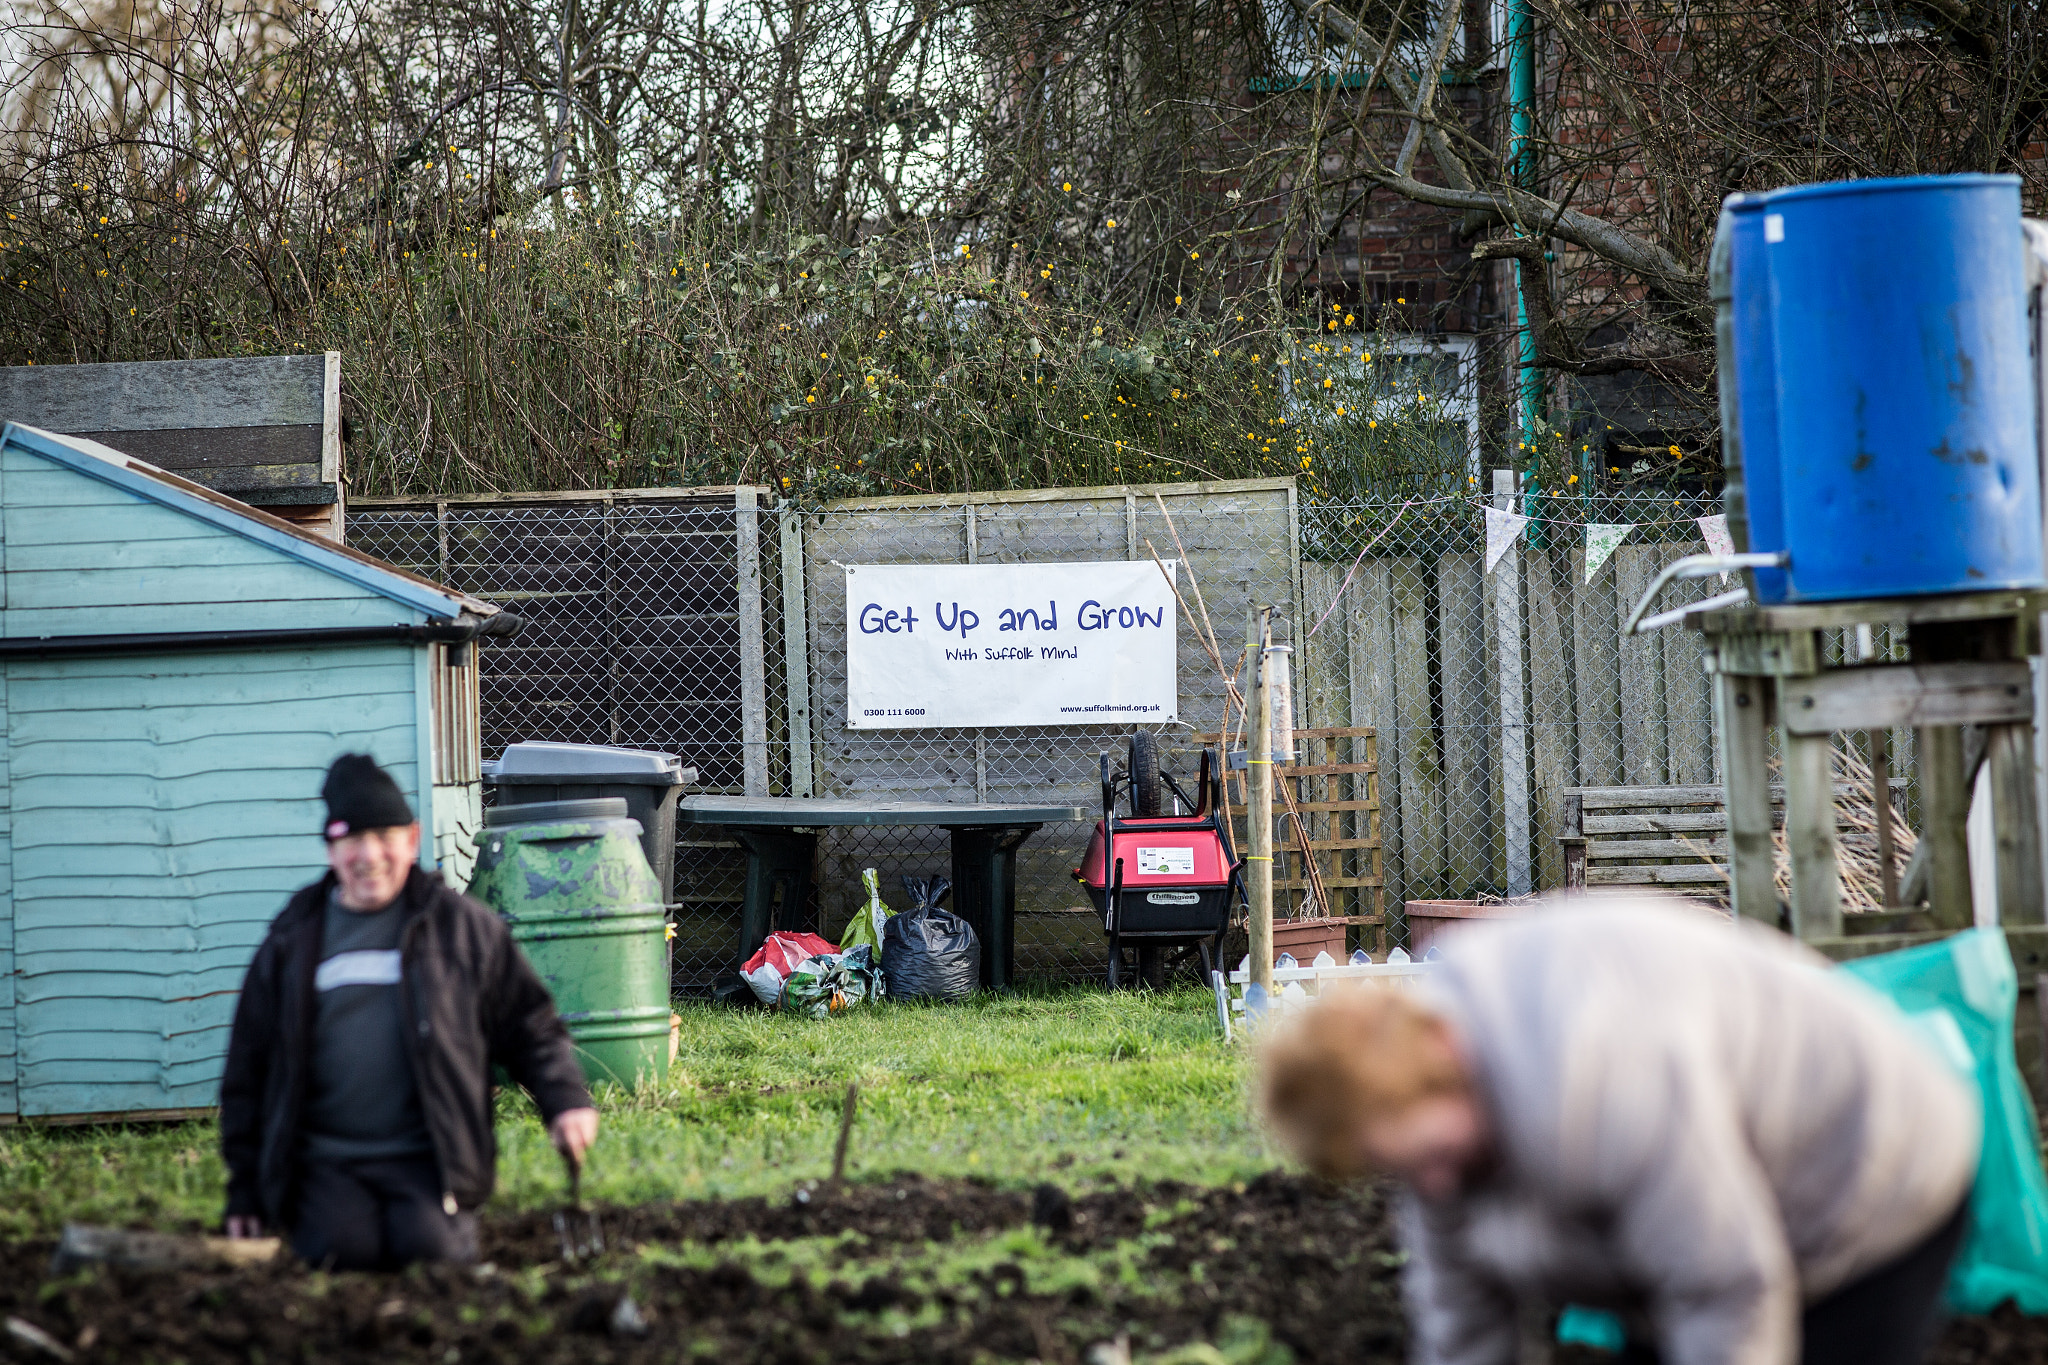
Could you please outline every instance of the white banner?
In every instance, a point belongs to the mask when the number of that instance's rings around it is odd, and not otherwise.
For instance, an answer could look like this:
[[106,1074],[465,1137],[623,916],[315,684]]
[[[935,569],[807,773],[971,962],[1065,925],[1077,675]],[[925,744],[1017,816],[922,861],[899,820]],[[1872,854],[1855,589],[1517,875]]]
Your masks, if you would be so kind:
[[1177,603],[1169,578],[1150,562],[970,565],[846,565],[848,721],[850,729],[1078,725],[1177,721]]

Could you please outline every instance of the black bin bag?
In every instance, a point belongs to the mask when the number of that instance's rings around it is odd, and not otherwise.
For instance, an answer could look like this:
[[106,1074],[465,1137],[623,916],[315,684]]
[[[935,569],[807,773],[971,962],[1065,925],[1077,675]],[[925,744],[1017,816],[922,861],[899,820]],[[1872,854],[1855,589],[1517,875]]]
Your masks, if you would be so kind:
[[961,999],[978,989],[980,974],[980,946],[974,930],[967,922],[938,905],[951,888],[948,879],[903,877],[903,885],[912,903],[909,908],[888,918],[882,929],[882,962],[889,995],[896,998]]

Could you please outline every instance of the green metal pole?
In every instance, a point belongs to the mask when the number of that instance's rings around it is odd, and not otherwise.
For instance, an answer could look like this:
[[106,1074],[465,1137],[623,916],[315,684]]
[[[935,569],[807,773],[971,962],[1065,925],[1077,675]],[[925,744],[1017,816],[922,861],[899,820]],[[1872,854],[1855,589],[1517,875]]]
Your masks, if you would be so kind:
[[[1528,0],[1508,0],[1507,15],[1510,115],[1509,175],[1517,188],[1531,188],[1536,178],[1532,142],[1535,83],[1533,25]],[[1538,466],[1534,448],[1542,395],[1542,376],[1537,364],[1537,348],[1521,292],[1521,272],[1532,266],[1516,260],[1515,271],[1518,342],[1518,441],[1530,447],[1525,495],[1525,515],[1538,516],[1540,491],[1536,481]]]

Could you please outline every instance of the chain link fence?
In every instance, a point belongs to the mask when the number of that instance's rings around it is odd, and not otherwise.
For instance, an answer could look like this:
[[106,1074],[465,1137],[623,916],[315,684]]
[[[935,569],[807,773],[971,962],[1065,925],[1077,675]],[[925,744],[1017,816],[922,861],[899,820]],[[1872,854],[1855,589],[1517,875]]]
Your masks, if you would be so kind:
[[[654,749],[678,755],[698,772],[695,791],[765,794],[788,791],[790,758],[779,515],[760,509],[763,489],[717,488],[446,500],[357,502],[349,508],[348,544],[518,613],[526,623],[514,638],[479,645],[481,741],[484,758],[496,758],[510,742],[537,739]],[[700,992],[737,957],[744,860],[736,844],[719,831],[679,830],[672,916],[677,926],[673,957],[677,989]]]
[[[1204,630],[1179,619],[1180,723],[1161,727],[1168,769],[1192,775],[1198,750],[1225,728],[1228,687],[1241,683],[1249,609],[1268,603],[1292,618],[1303,768],[1286,783],[1300,822],[1283,824],[1280,843],[1314,842],[1317,877],[1296,857],[1282,870],[1283,910],[1344,914],[1367,947],[1401,941],[1406,901],[1501,897],[1563,884],[1560,830],[1565,794],[1580,787],[1709,785],[1718,782],[1709,689],[1698,635],[1674,629],[1623,639],[1619,627],[1662,565],[1705,548],[1698,520],[1719,510],[1713,501],[1664,494],[1530,497],[1522,536],[1489,572],[1480,499],[1434,492],[1304,505],[1292,479],[770,507],[757,489],[671,490],[353,505],[350,544],[520,613],[527,627],[480,652],[484,756],[522,738],[613,744],[673,751],[700,771],[695,791],[1081,806],[1089,819],[1044,826],[1019,849],[1017,954],[1022,977],[1096,980],[1106,957],[1100,927],[1073,878],[1099,805],[1098,754],[1121,755],[1131,725],[859,731],[846,728],[846,565],[1181,560],[1180,589]],[[682,830],[676,870],[676,988],[700,993],[737,959],[743,856],[721,830]],[[906,876],[948,873],[948,836],[939,829],[866,828],[821,833],[813,923],[835,936],[859,899],[861,868],[877,867],[888,899]],[[1587,526],[1631,528],[1588,579]],[[1895,733],[1892,753],[1907,810],[1914,804],[1910,732]],[[1892,640],[1831,639],[1835,658],[1894,653]],[[1710,581],[1675,585],[1663,606],[1722,590]]]

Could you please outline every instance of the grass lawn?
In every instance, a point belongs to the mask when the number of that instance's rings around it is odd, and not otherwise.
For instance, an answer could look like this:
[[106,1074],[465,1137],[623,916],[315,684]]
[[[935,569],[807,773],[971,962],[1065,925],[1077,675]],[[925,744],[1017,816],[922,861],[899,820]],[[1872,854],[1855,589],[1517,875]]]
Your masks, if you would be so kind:
[[[1110,995],[1078,989],[941,1006],[883,1002],[825,1022],[697,1005],[684,1005],[681,1052],[665,1086],[600,1094],[605,1126],[584,1178],[586,1197],[614,1203],[766,1193],[828,1174],[846,1083],[858,1079],[863,1097],[847,1166],[853,1179],[900,1171],[1025,1183],[1053,1177],[1066,1186],[1170,1177],[1209,1185],[1246,1179],[1278,1162],[1247,1113],[1245,1054],[1218,1036],[1211,995],[1198,990]],[[213,1123],[164,1126],[0,1129],[0,1238],[50,1235],[66,1220],[192,1228],[218,1221],[224,1184]],[[523,1096],[502,1098],[499,1208],[539,1207],[562,1196],[562,1168]]]

